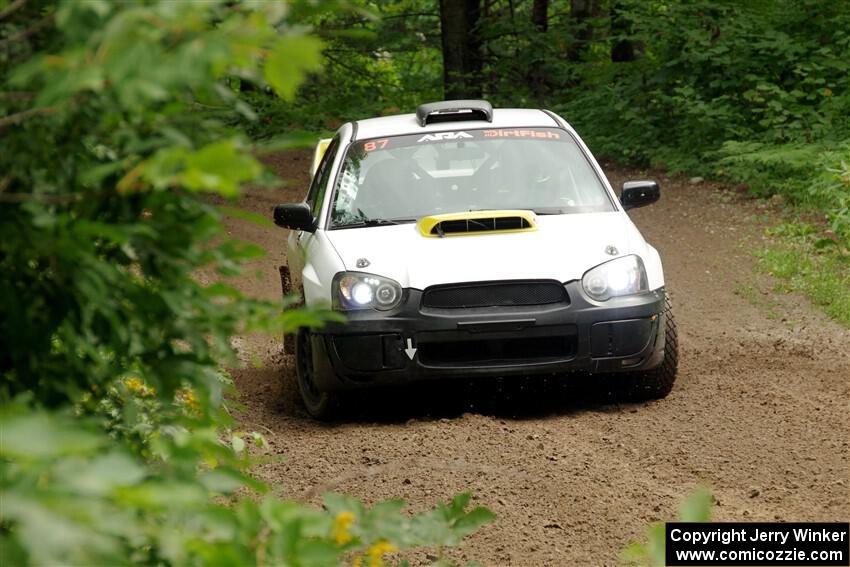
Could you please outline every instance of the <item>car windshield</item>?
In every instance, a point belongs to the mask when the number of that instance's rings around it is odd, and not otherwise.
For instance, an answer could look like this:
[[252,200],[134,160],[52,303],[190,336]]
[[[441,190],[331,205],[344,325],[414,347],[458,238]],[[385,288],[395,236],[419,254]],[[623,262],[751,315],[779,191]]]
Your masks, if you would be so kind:
[[564,214],[614,211],[614,207],[601,182],[572,136],[563,130],[555,128],[514,129],[510,128],[442,132],[391,137],[359,141],[349,145],[337,183],[332,205],[331,226],[336,228],[410,222],[427,215],[470,211],[515,209],[532,210],[540,214]]

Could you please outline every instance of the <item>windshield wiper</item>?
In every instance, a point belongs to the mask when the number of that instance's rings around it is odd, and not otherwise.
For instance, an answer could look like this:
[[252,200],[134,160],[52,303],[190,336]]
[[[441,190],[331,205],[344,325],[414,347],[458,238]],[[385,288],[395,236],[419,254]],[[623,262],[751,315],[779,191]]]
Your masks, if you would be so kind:
[[368,226],[396,225],[400,222],[390,219],[373,218],[369,219],[365,219],[361,221],[363,225]]
[[383,226],[396,225],[406,223],[415,222],[415,219],[399,219],[366,218],[362,219],[358,219],[352,222],[348,223],[335,225],[334,228],[353,228],[364,227]]

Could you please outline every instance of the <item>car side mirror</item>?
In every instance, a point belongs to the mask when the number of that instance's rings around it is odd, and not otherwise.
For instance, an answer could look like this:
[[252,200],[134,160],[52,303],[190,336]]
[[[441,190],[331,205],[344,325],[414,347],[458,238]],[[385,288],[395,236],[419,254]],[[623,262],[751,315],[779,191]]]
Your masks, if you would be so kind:
[[281,227],[296,230],[300,230],[310,232],[314,232],[316,228],[316,223],[312,213],[309,203],[288,203],[275,206],[273,216],[275,224]]
[[657,182],[648,180],[646,181],[628,181],[623,184],[620,200],[622,205],[625,210],[645,206],[656,202],[660,196],[660,189]]

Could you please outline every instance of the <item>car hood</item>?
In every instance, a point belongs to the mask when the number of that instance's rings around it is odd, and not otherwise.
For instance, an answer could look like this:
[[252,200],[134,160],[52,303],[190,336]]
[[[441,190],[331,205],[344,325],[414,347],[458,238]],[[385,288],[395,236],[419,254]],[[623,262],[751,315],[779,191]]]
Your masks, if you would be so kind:
[[411,224],[332,230],[326,234],[348,270],[373,273],[394,279],[404,287],[424,289],[429,286],[448,283],[518,279],[551,279],[563,282],[579,279],[590,268],[613,258],[606,248],[614,246],[617,256],[632,254],[643,255],[646,245],[627,215],[618,212],[538,216],[536,231],[524,232],[424,237],[415,224]]

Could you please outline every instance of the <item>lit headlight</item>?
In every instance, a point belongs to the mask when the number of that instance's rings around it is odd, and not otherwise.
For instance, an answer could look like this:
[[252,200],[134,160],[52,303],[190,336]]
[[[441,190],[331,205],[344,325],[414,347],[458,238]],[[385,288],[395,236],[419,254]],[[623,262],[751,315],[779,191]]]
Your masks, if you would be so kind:
[[333,286],[334,306],[340,310],[369,309],[388,310],[394,308],[400,303],[402,296],[402,290],[398,283],[390,279],[370,274],[355,272],[341,272],[334,277]]
[[595,267],[585,273],[582,279],[582,285],[586,293],[592,298],[598,301],[605,301],[613,297],[629,295],[648,291],[648,283],[644,264],[638,256],[631,255],[615,259]]

